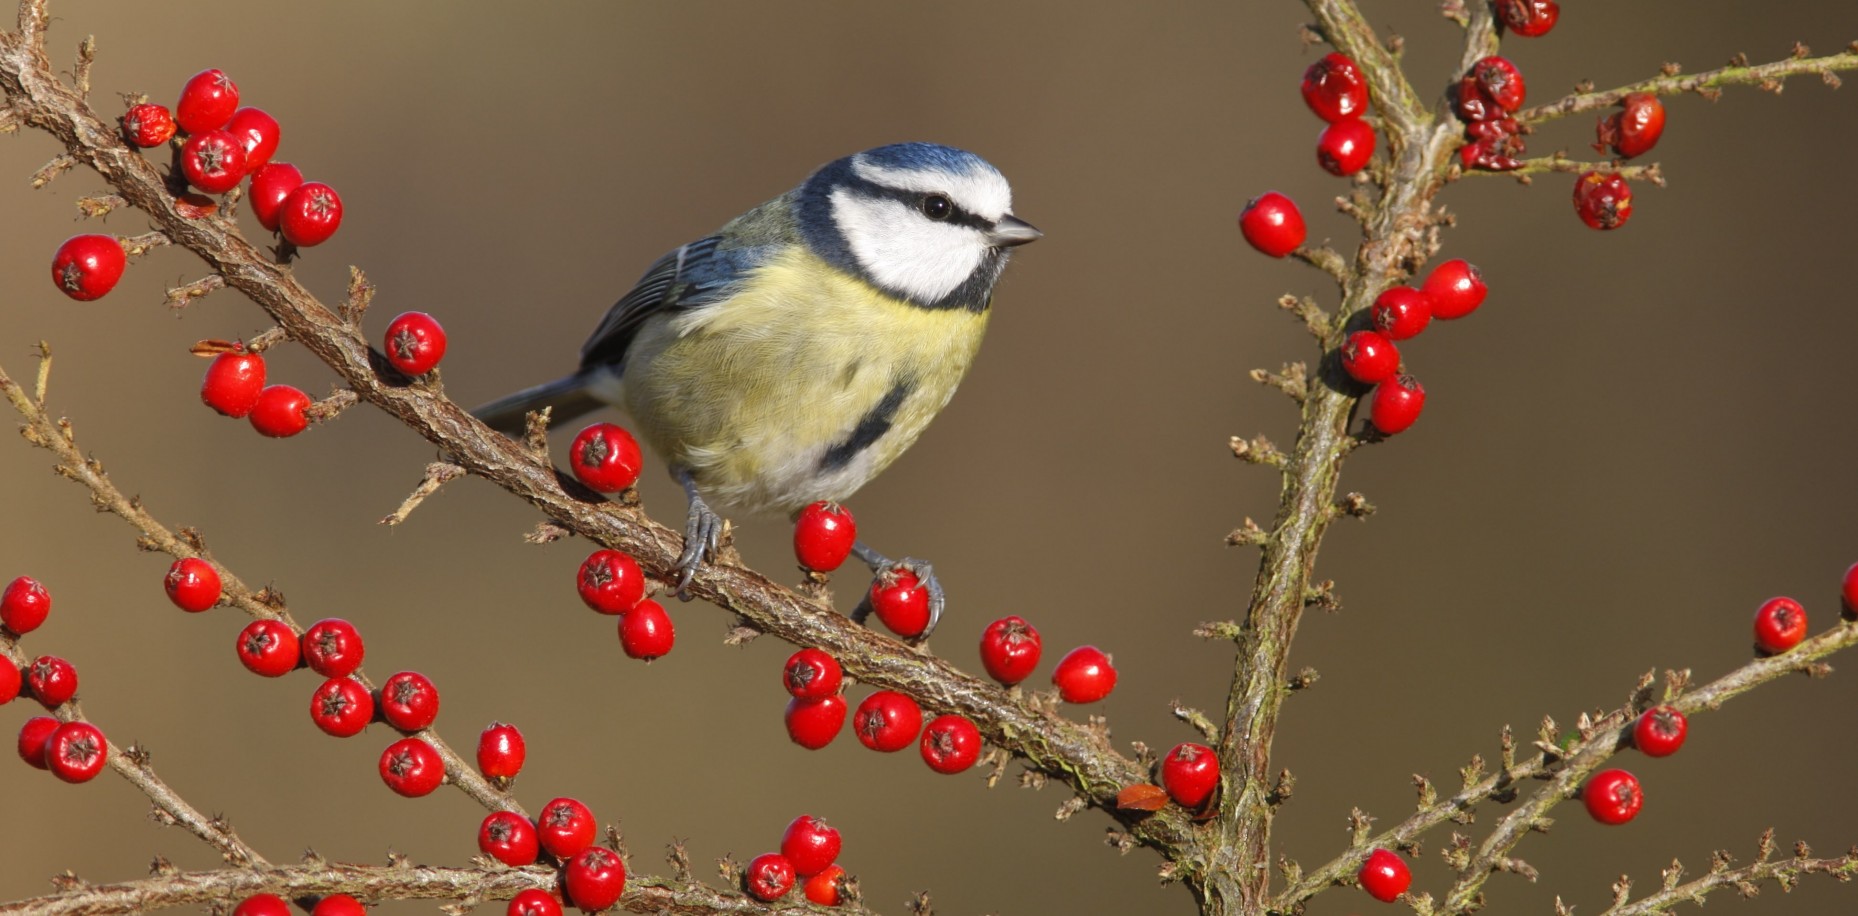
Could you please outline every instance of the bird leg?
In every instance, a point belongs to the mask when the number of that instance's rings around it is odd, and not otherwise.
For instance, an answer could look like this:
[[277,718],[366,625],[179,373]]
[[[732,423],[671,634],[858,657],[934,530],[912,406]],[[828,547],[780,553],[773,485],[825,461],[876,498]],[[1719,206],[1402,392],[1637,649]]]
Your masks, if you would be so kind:
[[713,558],[718,547],[723,521],[702,499],[693,476],[686,468],[675,468],[672,473],[687,494],[688,510],[684,549],[675,565],[680,572],[676,592],[680,600],[688,600],[687,587],[698,569],[708,559]]
[[[946,602],[945,592],[928,562],[908,557],[894,562],[860,540],[854,543],[852,552],[871,569],[874,575],[880,575],[889,570],[901,568],[909,571],[916,576],[920,585],[927,590],[929,597],[929,620],[924,631],[909,642],[918,644],[928,639],[935,629],[943,612]],[[872,609],[867,597],[853,613],[852,620],[864,624]]]

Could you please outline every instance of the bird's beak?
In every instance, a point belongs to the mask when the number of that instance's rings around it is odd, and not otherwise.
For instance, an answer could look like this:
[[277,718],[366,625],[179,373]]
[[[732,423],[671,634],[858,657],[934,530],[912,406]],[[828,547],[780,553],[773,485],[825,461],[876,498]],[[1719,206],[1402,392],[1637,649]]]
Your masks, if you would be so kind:
[[996,222],[988,234],[989,241],[996,247],[1011,247],[1021,245],[1042,238],[1043,233],[1032,225],[1010,214],[1002,217]]

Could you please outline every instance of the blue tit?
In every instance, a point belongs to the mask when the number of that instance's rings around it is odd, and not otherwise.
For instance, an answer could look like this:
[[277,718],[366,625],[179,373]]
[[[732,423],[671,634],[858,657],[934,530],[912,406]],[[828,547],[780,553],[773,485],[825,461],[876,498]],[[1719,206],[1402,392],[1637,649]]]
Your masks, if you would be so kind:
[[[515,433],[528,412],[551,406],[557,422],[612,404],[628,411],[641,437],[660,454],[689,497],[685,548],[679,559],[680,591],[716,548],[723,523],[715,510],[795,513],[815,500],[845,500],[905,451],[950,399],[979,349],[995,287],[1012,249],[1043,234],[1013,214],[1010,184],[994,166],[972,153],[932,143],[903,143],[872,149],[826,164],[797,187],[660,258],[610,310],[582,348],[580,366],[573,374],[484,405],[474,413],[494,428]],[[943,609],[943,593],[927,564],[907,559],[896,565],[861,542],[854,552],[877,572],[903,564],[924,580],[931,594],[931,630]]]

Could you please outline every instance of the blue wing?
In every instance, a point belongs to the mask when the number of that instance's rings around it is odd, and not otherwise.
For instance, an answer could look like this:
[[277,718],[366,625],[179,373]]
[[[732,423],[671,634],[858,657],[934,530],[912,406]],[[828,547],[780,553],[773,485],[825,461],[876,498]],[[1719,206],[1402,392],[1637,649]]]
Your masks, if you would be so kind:
[[611,308],[582,348],[581,367],[583,371],[598,368],[623,368],[625,353],[641,325],[648,319],[662,312],[693,308],[714,302],[726,295],[748,261],[752,261],[751,250],[722,247],[723,235],[719,233],[682,246],[656,261],[627,293]]

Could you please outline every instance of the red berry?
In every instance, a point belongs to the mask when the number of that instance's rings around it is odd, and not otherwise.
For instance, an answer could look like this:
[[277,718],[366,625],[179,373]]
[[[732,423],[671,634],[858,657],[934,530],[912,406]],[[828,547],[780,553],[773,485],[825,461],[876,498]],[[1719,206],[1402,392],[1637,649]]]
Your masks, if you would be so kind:
[[1582,800],[1590,815],[1601,823],[1611,825],[1623,824],[1633,819],[1643,806],[1643,794],[1638,779],[1623,769],[1609,769],[1593,775],[1582,789]]
[[1622,110],[1606,117],[1598,123],[1596,150],[1611,148],[1618,157],[1629,159],[1643,154],[1653,148],[1661,137],[1665,122],[1665,111],[1661,101],[1653,93],[1628,93],[1620,102]]
[[190,184],[207,194],[218,194],[232,190],[246,174],[246,153],[240,139],[228,131],[215,130],[191,136],[183,146],[181,154],[182,169]]
[[626,879],[626,869],[619,855],[604,847],[590,847],[575,855],[563,869],[563,885],[569,900],[585,913],[594,913],[612,907],[623,895]]
[[1059,689],[1060,695],[1067,703],[1094,703],[1108,696],[1115,687],[1117,676],[1110,657],[1095,647],[1087,645],[1073,650],[1059,662],[1053,673],[1053,682]]
[[41,583],[31,577],[21,576],[9,583],[0,595],[0,623],[15,635],[23,635],[37,629],[48,617],[51,606],[51,596]]
[[222,415],[235,418],[245,418],[254,408],[264,387],[267,366],[262,355],[239,349],[219,354],[208,367],[202,383],[201,396],[203,402]]
[[582,564],[577,575],[577,588],[581,597],[588,607],[602,614],[623,614],[633,609],[643,600],[646,587],[643,573],[635,560],[627,554],[614,550],[604,549],[593,552]]
[[338,893],[322,897],[312,909],[310,916],[366,916],[366,908],[353,896]]
[[390,677],[379,690],[379,707],[382,718],[390,725],[403,731],[415,732],[427,728],[434,722],[439,711],[440,697],[435,685],[425,675],[415,672],[400,672]]
[[269,162],[279,146],[281,128],[277,121],[264,110],[250,107],[236,110],[224,129],[238,140],[245,152],[245,171],[250,172],[255,171]]
[[23,682],[23,676],[19,668],[8,658],[0,657],[0,705],[10,702],[19,695]]
[[911,570],[898,566],[879,574],[871,584],[868,599],[876,615],[892,632],[905,639],[912,639],[922,634],[928,627],[930,615],[930,597],[928,589],[922,586],[917,576]]
[[1340,359],[1344,371],[1352,378],[1365,384],[1377,384],[1390,378],[1398,373],[1400,357],[1397,347],[1379,331],[1362,330],[1350,334],[1341,350]]
[[1477,61],[1461,81],[1458,92],[1458,111],[1467,121],[1478,121],[1493,119],[1519,110],[1527,97],[1525,82],[1514,64],[1502,57],[1490,56]]
[[620,619],[619,635],[624,653],[631,658],[649,661],[662,657],[672,650],[675,640],[675,630],[672,622],[662,605],[652,599],[645,599]]
[[290,437],[305,431],[309,424],[307,412],[312,400],[301,390],[289,385],[271,385],[261,390],[248,416],[249,422],[261,435],[274,438]]
[[1412,878],[1408,866],[1397,854],[1384,849],[1376,849],[1368,857],[1357,875],[1360,885],[1371,896],[1383,902],[1392,902],[1409,888]]
[[783,682],[786,689],[792,696],[802,699],[811,699],[836,695],[842,684],[842,669],[838,662],[829,654],[819,649],[810,647],[801,649],[791,656],[784,667]]
[[1438,265],[1425,278],[1422,289],[1431,302],[1431,316],[1440,320],[1451,320],[1464,317],[1478,308],[1486,297],[1487,289],[1480,272],[1476,267],[1461,259],[1453,259]]
[[78,301],[94,301],[112,290],[122,276],[127,264],[127,256],[118,240],[109,235],[87,234],[70,237],[55,252],[50,274],[56,287],[67,296]]
[[1333,175],[1345,177],[1361,171],[1369,162],[1374,151],[1376,138],[1374,129],[1363,120],[1356,118],[1331,123],[1319,135],[1316,154],[1319,165]]
[[588,806],[572,798],[556,798],[545,805],[535,821],[541,847],[551,855],[564,860],[575,856],[592,846],[596,832],[596,821]]
[[47,768],[60,779],[69,783],[82,783],[92,779],[102,771],[108,759],[108,744],[100,730],[88,722],[74,721],[62,724],[46,738],[44,753]]
[[1220,770],[1218,758],[1211,748],[1195,743],[1183,742],[1172,749],[1163,761],[1161,773],[1163,787],[1175,802],[1189,809],[1198,809],[1212,797],[1220,782]]
[[1621,227],[1629,220],[1632,212],[1632,196],[1629,183],[1620,174],[1595,171],[1587,171],[1578,176],[1573,195],[1573,201],[1580,219],[1592,229],[1609,230]]
[[380,758],[379,772],[386,785],[396,793],[405,797],[421,797],[429,794],[441,785],[445,778],[444,763],[438,752],[425,740],[417,738],[404,738],[387,747]]
[[273,162],[252,170],[248,198],[253,214],[265,229],[275,231],[279,230],[279,220],[285,201],[293,191],[303,184],[303,177],[299,168],[287,163]]
[[444,330],[429,314],[414,311],[401,314],[390,323],[385,336],[384,347],[388,361],[402,373],[414,377],[423,375],[437,366],[446,352],[447,340]]
[[1776,597],[1762,604],[1755,615],[1754,628],[1755,642],[1760,653],[1764,655],[1777,654],[1791,649],[1803,640],[1807,631],[1807,618],[1803,607],[1791,598]]
[[920,742],[920,750],[924,760],[932,770],[942,774],[951,775],[965,771],[977,761],[982,747],[982,738],[976,726],[968,719],[960,715],[946,714],[937,717],[924,729]]
[[642,466],[642,457],[638,444],[630,433],[615,424],[602,422],[589,425],[577,435],[570,447],[570,467],[576,478],[592,489],[604,493],[619,492],[632,486],[639,477]]
[[481,773],[490,779],[511,780],[519,774],[526,759],[526,746],[521,733],[515,726],[499,722],[492,722],[480,735],[477,750],[477,763]]
[[233,911],[232,916],[290,916],[290,904],[281,897],[271,894],[257,894],[242,901]]
[[996,620],[984,630],[980,645],[980,653],[984,668],[992,678],[1006,686],[1018,684],[1031,674],[1040,660],[1043,642],[1037,630],[1020,617],[1015,615]]
[[782,897],[792,889],[796,879],[794,866],[782,855],[775,853],[765,853],[754,858],[748,865],[745,876],[746,887],[750,894],[765,902],[771,902]]
[[43,655],[32,661],[24,671],[27,685],[35,698],[49,710],[68,702],[76,693],[78,682],[77,672],[69,662],[59,657]]
[[841,883],[847,874],[841,866],[833,865],[804,881],[804,894],[810,902],[824,906],[838,906],[842,900]]
[[903,694],[892,690],[880,690],[867,697],[856,710],[853,720],[854,731],[858,738],[867,748],[884,752],[895,752],[907,747],[916,740],[922,726],[921,710],[914,700]]
[[1558,19],[1560,5],[1554,0],[1495,0],[1496,11],[1508,30],[1513,34],[1524,37],[1538,37],[1546,34],[1553,29]]
[[374,714],[374,703],[368,690],[358,682],[346,676],[327,679],[312,695],[310,712],[313,722],[325,733],[335,737],[350,737],[360,733],[372,721]]
[[307,665],[317,673],[330,678],[346,677],[360,666],[365,654],[365,646],[355,627],[347,621],[339,618],[329,618],[313,624],[303,635],[302,652]]
[[803,814],[790,823],[783,833],[780,846],[780,854],[787,859],[796,874],[805,878],[820,873],[835,862],[842,848],[841,833],[823,819]]
[[47,716],[37,716],[29,719],[22,725],[17,741],[17,750],[20,758],[35,768],[43,770],[47,768],[45,753],[46,743],[51,735],[61,724],[57,719]]
[[1366,112],[1369,101],[1369,86],[1359,67],[1352,59],[1338,52],[1331,52],[1308,67],[1302,77],[1301,91],[1305,101],[1312,111],[1325,121],[1333,123],[1359,118]]
[[134,145],[141,148],[150,148],[163,145],[175,136],[177,128],[170,112],[165,106],[151,103],[142,103],[131,107],[122,119],[125,137]]
[[1239,226],[1244,237],[1255,249],[1272,257],[1282,258],[1304,243],[1308,232],[1299,210],[1291,199],[1273,190],[1249,202],[1239,217]]
[[1418,419],[1425,402],[1425,388],[1411,375],[1400,375],[1377,385],[1373,393],[1370,416],[1372,424],[1384,435],[1394,435],[1407,429]]
[[250,672],[267,677],[280,677],[297,668],[300,661],[299,638],[288,626],[277,620],[260,619],[248,624],[239,635],[236,646],[240,661]]
[[532,888],[523,891],[512,898],[506,911],[506,916],[561,916],[563,911],[560,903],[550,892],[537,888]]
[[[1854,563],[1845,573],[1841,585],[1841,599],[1845,615],[1849,617],[1858,616],[1858,563]],[[6,601],[0,601],[0,617],[4,617],[6,610]],[[11,586],[7,592],[11,595]],[[23,579],[18,581],[32,581]]]
[[813,503],[802,509],[796,521],[794,536],[794,547],[797,559],[804,568],[820,572],[829,572],[837,569],[849,555],[856,538],[856,526],[852,514],[837,502],[821,501]]
[[848,705],[842,696],[834,695],[812,699],[793,698],[789,701],[784,716],[784,723],[791,740],[804,748],[815,750],[823,748],[834,740],[844,724]]
[[1407,286],[1395,286],[1382,292],[1371,307],[1370,316],[1376,329],[1393,341],[1404,340],[1419,335],[1431,321],[1433,306],[1431,300],[1423,291]]
[[225,125],[238,107],[239,93],[236,84],[219,69],[209,69],[196,74],[187,81],[175,109],[175,118],[181,129],[191,134],[195,134],[215,130]]
[[1671,705],[1662,705],[1649,709],[1638,718],[1633,730],[1633,743],[1642,753],[1652,757],[1667,757],[1682,747],[1687,735],[1687,720],[1683,713]]
[[178,607],[187,612],[196,613],[210,609],[218,603],[222,593],[221,578],[210,562],[197,558],[184,558],[173,562],[164,579],[164,588],[170,600]]
[[299,247],[311,247],[325,242],[339,229],[343,216],[343,206],[339,196],[329,185],[319,182],[305,182],[294,189],[285,197],[277,216],[279,230],[286,240]]

